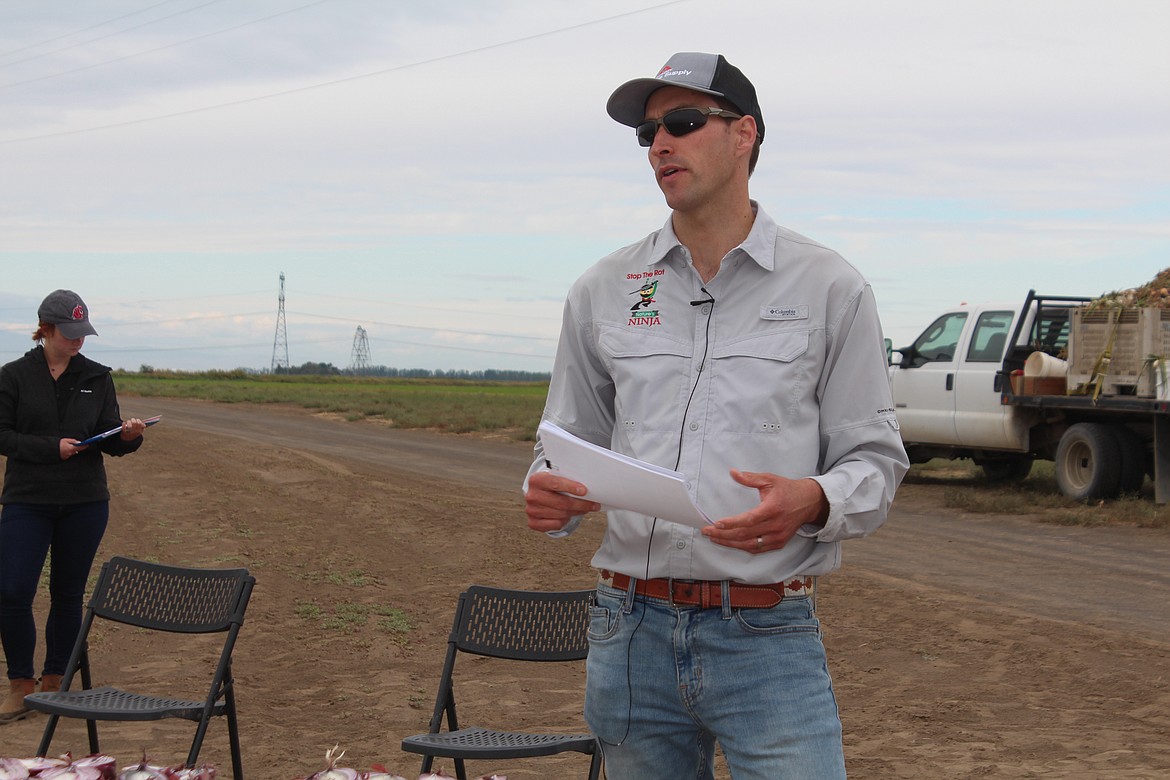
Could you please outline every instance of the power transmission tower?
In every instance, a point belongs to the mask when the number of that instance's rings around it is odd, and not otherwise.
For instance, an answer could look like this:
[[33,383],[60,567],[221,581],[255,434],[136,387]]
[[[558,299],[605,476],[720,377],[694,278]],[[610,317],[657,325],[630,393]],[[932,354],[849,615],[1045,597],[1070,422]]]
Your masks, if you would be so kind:
[[279,301],[271,369],[274,374],[279,368],[290,369],[288,353],[285,312],[285,297],[284,286],[285,276],[282,271],[280,275]]
[[363,327],[359,325],[356,330],[351,354],[350,373],[355,374],[369,369],[370,365],[370,357],[369,346],[366,332]]

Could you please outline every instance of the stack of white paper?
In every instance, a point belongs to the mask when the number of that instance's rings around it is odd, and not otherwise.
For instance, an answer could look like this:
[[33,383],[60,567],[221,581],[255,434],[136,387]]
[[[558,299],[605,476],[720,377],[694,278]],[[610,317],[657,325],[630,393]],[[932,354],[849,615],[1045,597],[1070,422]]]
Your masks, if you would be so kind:
[[614,452],[581,439],[545,420],[539,425],[538,432],[545,456],[554,472],[583,484],[589,489],[584,498],[600,503],[603,508],[631,510],[668,521],[699,528],[713,523],[691,498],[683,474]]

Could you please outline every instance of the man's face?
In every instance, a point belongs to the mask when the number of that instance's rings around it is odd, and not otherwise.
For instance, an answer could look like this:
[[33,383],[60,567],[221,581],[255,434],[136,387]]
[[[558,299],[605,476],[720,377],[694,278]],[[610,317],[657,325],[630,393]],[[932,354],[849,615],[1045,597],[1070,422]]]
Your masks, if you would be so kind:
[[[724,193],[736,171],[738,161],[735,153],[738,135],[733,129],[734,121],[710,116],[706,125],[683,136],[673,136],[660,126],[647,154],[658,184],[671,208],[677,211],[691,210]],[[717,106],[715,99],[702,93],[677,87],[663,87],[653,93],[647,101],[645,119],[659,119],[669,112],[680,108]]]

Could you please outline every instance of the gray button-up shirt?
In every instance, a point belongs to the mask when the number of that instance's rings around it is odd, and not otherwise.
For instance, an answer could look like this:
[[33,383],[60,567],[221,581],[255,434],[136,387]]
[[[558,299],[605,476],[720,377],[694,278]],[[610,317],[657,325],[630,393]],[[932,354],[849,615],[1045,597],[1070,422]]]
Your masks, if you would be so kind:
[[[592,565],[636,577],[776,582],[798,575],[823,575],[840,565],[840,540],[868,535],[884,521],[895,490],[908,466],[891,400],[883,339],[872,290],[855,268],[833,251],[775,224],[753,201],[757,216],[747,239],[725,257],[716,276],[704,286],[668,220],[664,228],[598,262],[569,291],[544,418],[588,441],[684,474],[695,502],[713,519],[736,515],[759,504],[759,493],[733,481],[730,468],[818,480],[828,499],[831,511],[825,528],[806,527],[782,549],[755,555],[709,542],[695,529],[627,511],[611,510],[603,542]],[[545,466],[539,440],[530,474]],[[582,520],[574,517],[564,532],[573,531]]]

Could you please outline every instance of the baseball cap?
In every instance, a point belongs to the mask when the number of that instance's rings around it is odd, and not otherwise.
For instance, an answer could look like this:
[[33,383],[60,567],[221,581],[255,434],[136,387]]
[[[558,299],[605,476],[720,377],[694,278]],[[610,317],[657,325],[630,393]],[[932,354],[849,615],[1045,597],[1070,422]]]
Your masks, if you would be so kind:
[[89,322],[89,310],[78,294],[70,290],[58,289],[49,294],[40,305],[37,312],[39,321],[54,325],[68,340],[98,334]]
[[764,123],[754,87],[744,74],[721,55],[695,52],[681,52],[673,55],[653,78],[642,78],[629,81],[617,88],[607,101],[607,111],[612,118],[620,123],[633,127],[645,120],[645,103],[653,92],[665,86],[675,86],[724,98],[743,114],[755,117],[759,138],[762,143],[764,135]]

